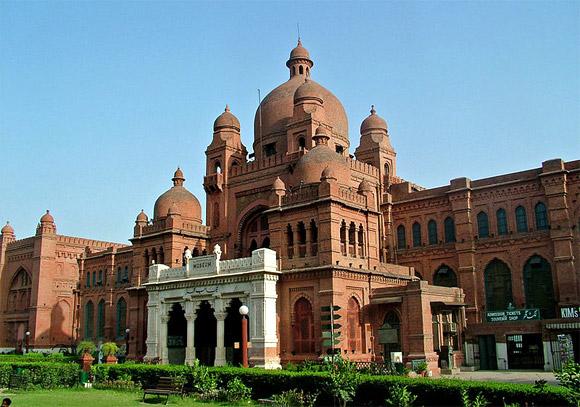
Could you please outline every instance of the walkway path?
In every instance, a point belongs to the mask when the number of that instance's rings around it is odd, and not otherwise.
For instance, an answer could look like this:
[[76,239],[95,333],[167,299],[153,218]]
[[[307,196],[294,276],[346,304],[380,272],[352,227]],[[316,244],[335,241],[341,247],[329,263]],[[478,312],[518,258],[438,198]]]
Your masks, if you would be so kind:
[[546,380],[548,384],[557,385],[558,382],[552,372],[536,371],[476,371],[472,372],[462,372],[452,375],[444,375],[440,377],[454,378],[463,380],[486,381],[491,381],[502,382],[534,384],[536,380]]

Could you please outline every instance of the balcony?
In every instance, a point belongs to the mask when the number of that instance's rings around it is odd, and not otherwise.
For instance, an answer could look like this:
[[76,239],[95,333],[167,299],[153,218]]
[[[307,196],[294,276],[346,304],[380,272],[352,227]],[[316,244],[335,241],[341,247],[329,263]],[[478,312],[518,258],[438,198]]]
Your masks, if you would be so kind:
[[223,191],[223,173],[216,173],[204,177],[204,188],[207,193],[212,193],[219,192]]

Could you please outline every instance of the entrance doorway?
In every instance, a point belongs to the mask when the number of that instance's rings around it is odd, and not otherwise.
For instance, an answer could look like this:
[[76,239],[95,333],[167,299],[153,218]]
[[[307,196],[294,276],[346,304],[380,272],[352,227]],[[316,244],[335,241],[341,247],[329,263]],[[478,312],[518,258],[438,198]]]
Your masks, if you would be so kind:
[[403,363],[402,359],[400,339],[400,319],[397,312],[391,309],[385,316],[383,324],[379,329],[379,343],[383,344],[384,356],[384,361],[395,363]]
[[520,334],[516,335],[509,335],[506,337],[507,341],[508,365],[510,369],[543,369],[544,363],[543,347],[541,334]]
[[494,335],[479,335],[478,338],[479,349],[480,365],[480,370],[497,370],[496,342]]
[[217,321],[214,315],[214,310],[211,306],[208,301],[202,301],[199,308],[196,312],[197,316],[195,322],[195,334],[194,343],[196,351],[196,357],[202,365],[213,366],[215,358],[215,350],[217,342]]
[[226,349],[226,359],[227,363],[236,366],[242,363],[241,342],[241,327],[242,319],[238,309],[242,306],[242,302],[237,297],[231,300],[229,305],[226,309],[227,315],[225,321],[225,332],[224,345]]
[[179,303],[174,303],[169,314],[169,319],[167,329],[167,338],[168,358],[169,364],[184,364],[185,360],[186,335],[187,331],[187,322],[184,315],[184,311]]

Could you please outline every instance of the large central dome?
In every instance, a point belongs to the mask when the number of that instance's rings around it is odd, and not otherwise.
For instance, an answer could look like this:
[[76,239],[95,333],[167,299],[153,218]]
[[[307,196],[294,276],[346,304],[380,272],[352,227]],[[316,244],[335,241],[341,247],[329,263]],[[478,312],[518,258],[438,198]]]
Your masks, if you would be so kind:
[[[259,145],[261,137],[264,143],[271,142],[276,136],[285,137],[286,133],[286,127],[292,118],[294,106],[294,93],[310,75],[310,69],[313,65],[308,52],[299,41],[297,46],[291,52],[287,65],[290,70],[290,76],[289,80],[272,90],[262,101],[256,112],[254,124],[254,151]],[[324,111],[327,119],[327,125],[332,126],[332,134],[348,144],[348,122],[345,110],[338,98],[328,90],[316,82],[311,81],[312,86],[317,88],[317,93],[323,100]]]

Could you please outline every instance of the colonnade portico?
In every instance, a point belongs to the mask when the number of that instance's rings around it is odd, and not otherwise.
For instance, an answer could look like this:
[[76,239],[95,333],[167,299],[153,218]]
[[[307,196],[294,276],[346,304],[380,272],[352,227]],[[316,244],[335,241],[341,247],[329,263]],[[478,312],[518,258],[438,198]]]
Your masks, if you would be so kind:
[[201,312],[212,311],[204,317],[215,318],[215,356],[212,364],[219,366],[226,364],[226,318],[239,311],[231,308],[234,303],[240,302],[249,307],[249,339],[252,345],[249,351],[249,361],[251,365],[272,368],[280,368],[280,362],[276,351],[278,344],[276,325],[276,283],[280,273],[277,269],[275,252],[268,249],[259,249],[252,252],[252,257],[220,261],[219,245],[212,255],[188,258],[184,267],[172,268],[162,265],[152,265],[149,269],[149,279],[146,285],[148,293],[147,359],[157,359],[164,363],[169,363],[171,358],[168,340],[173,339],[168,336],[168,326],[172,309],[182,309],[186,322],[186,332],[184,336],[185,357],[184,361],[189,364],[202,355],[197,355],[195,343],[212,337],[214,332],[208,332],[205,326],[203,332],[196,332],[196,320],[201,324]]

